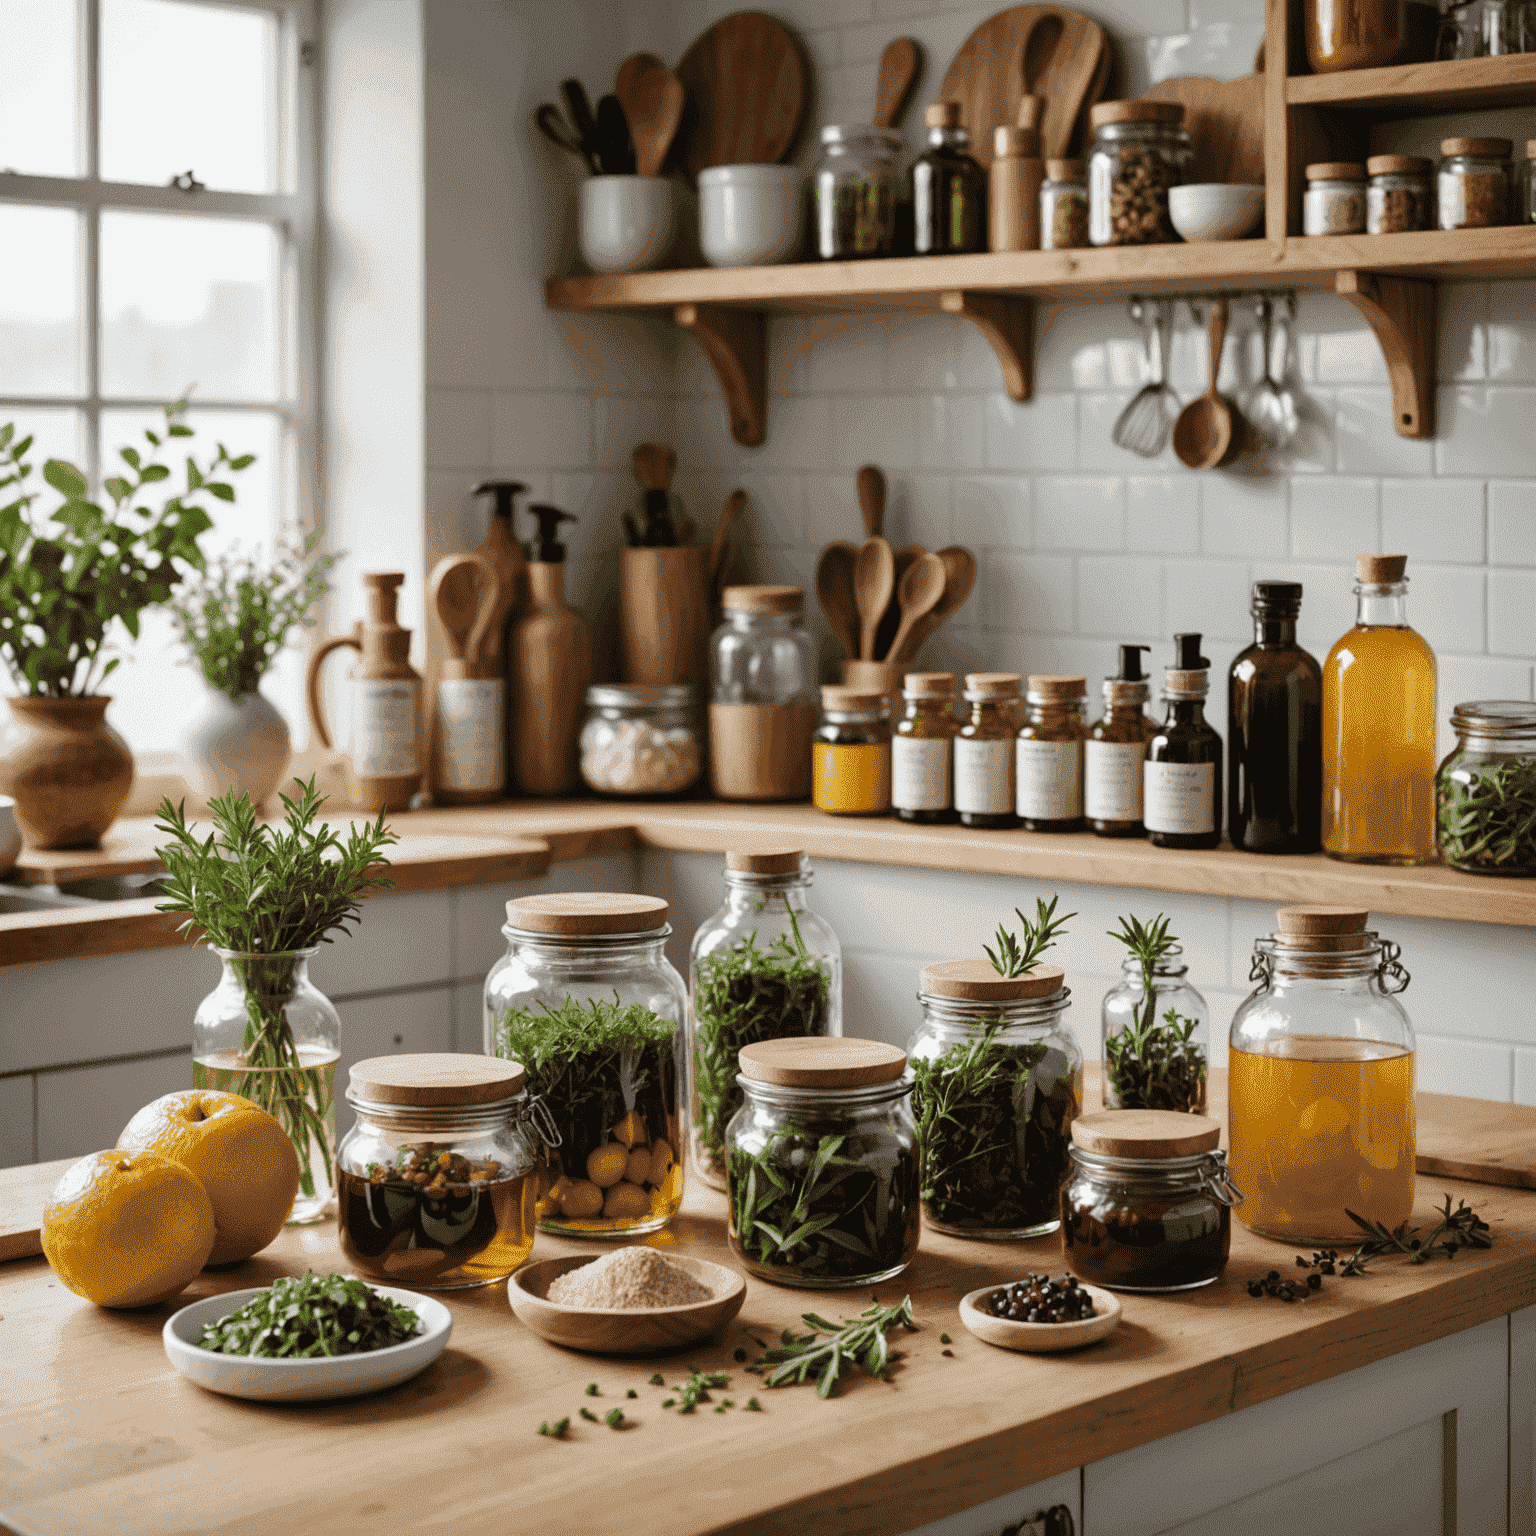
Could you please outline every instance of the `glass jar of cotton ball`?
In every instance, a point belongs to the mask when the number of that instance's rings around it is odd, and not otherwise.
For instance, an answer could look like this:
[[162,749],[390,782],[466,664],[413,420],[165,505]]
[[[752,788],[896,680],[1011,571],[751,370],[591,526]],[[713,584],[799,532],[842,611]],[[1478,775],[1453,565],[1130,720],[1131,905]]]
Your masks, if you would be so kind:
[[663,686],[610,684],[593,686],[587,690],[588,715],[580,736],[580,766],[583,780],[597,793],[628,797],[668,796],[682,793],[697,781],[703,764],[694,688],[690,685]]

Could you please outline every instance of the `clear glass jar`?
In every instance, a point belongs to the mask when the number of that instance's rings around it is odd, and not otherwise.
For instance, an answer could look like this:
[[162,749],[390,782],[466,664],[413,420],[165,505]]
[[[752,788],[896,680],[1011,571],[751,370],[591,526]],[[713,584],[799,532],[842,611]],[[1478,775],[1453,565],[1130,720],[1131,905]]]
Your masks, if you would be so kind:
[[[1529,140],[1526,146],[1527,159],[1521,163],[1518,174],[1516,196],[1512,222],[1525,224],[1536,223],[1536,140]],[[1532,8],[1533,32],[1531,51],[1536,51],[1536,8]]]
[[895,255],[898,211],[904,185],[899,166],[904,142],[899,130],[862,125],[831,125],[821,128],[822,155],[812,170],[817,255],[826,261],[883,257]]
[[1522,877],[1536,876],[1536,705],[1527,702],[1491,700],[1459,704],[1451,719],[1459,744],[1439,766],[1436,779],[1437,841],[1441,858],[1453,867],[1476,874]]
[[[338,1242],[349,1263],[368,1278],[418,1289],[459,1289],[502,1281],[527,1259],[533,1246],[537,1187],[536,1160],[524,1127],[535,1113],[521,1064],[481,1056],[437,1053],[374,1058],[352,1065],[346,1098],[358,1117],[338,1148]],[[554,1128],[545,1121],[542,1136],[553,1140]]]
[[1123,1120],[1109,1113],[1083,1116],[1073,1124],[1072,1169],[1061,1196],[1063,1251],[1072,1272],[1085,1282],[1130,1293],[1167,1293],[1204,1288],[1221,1276],[1230,1251],[1231,1209],[1243,1201],[1243,1193],[1231,1182],[1219,1144],[1220,1123],[1200,1116],[1155,1112],[1137,1117],[1134,1134],[1126,1135]]
[[1170,221],[1167,190],[1183,183],[1192,155],[1189,137],[1182,126],[1184,109],[1182,103],[1140,100],[1100,103],[1089,111],[1095,136],[1088,160],[1089,215],[1088,236],[1093,246],[1130,245],[1176,242],[1179,238]]
[[1028,678],[1025,715],[1016,743],[1016,809],[1021,824],[1028,830],[1038,832],[1071,832],[1083,828],[1083,743],[1088,734],[1085,679],[1080,676],[1034,674]]
[[629,797],[680,795],[697,781],[703,765],[693,686],[607,685],[588,687],[586,697],[588,715],[580,734],[580,769],[586,784],[598,793]]
[[922,1202],[930,1226],[963,1237],[998,1240],[1034,1237],[1054,1231],[1060,1223],[1059,1191],[1068,1171],[1071,1126],[1082,1107],[1082,1053],[1064,1015],[1071,1002],[1060,967],[1039,965],[1023,977],[1003,978],[985,961],[962,960],[926,966],[921,973],[919,998],[924,1019],[908,1050],[916,1079],[914,1103],[923,1155]]
[[1455,138],[1442,141],[1442,154],[1437,177],[1437,223],[1442,230],[1498,226],[1510,223],[1510,178],[1511,140],[1500,138]]
[[1081,159],[1048,159],[1045,163],[1045,176],[1040,193],[1040,240],[1042,250],[1082,248],[1089,244],[1088,233],[1089,220],[1087,183]]
[[1415,1176],[1415,1037],[1408,1016],[1396,999],[1410,979],[1398,961],[1398,947],[1366,929],[1367,912],[1337,907],[1281,908],[1277,933],[1256,940],[1250,977],[1259,984],[1235,1012],[1229,1038],[1229,1159],[1233,1178],[1247,1196],[1238,1217],[1255,1232],[1288,1242],[1346,1242],[1359,1236],[1346,1210],[1395,1230],[1412,1212]]
[[524,1064],[530,1092],[541,1099],[558,1139],[540,1135],[539,1227],[546,1231],[582,1237],[636,1236],[661,1229],[677,1211],[682,1199],[681,1099],[686,1070],[686,987],[665,956],[668,904],[658,898],[607,892],[532,895],[507,902],[508,953],[488,973],[484,990],[485,1053]]
[[1318,162],[1305,167],[1307,184],[1303,199],[1303,231],[1306,236],[1329,236],[1363,232],[1367,226],[1366,172],[1363,164],[1354,162]]
[[223,966],[217,988],[200,1003],[193,1021],[193,1086],[242,1095],[276,1118],[295,1145],[300,1163],[300,1186],[288,1224],[316,1223],[330,1214],[334,1192],[335,1120],[334,1097],[341,1020],[335,1007],[310,981],[307,967],[317,948],[281,953],[255,954],[213,949]]
[[1428,159],[1401,155],[1371,156],[1365,163],[1369,178],[1366,196],[1366,232],[1372,234],[1394,233],[1425,230],[1430,227],[1432,165]]
[[738,1053],[744,1046],[770,1039],[842,1035],[841,948],[835,932],[807,905],[806,894],[813,880],[810,862],[800,850],[730,851],[726,854],[726,900],[696,931],[690,953],[689,1075],[690,1141],[695,1171],[711,1186],[726,1189],[726,1126],[743,1101],[737,1082]]
[[970,153],[968,131],[960,122],[961,104],[946,100],[927,107],[928,147],[910,166],[914,227],[914,248],[917,256],[973,253],[987,250],[987,172]]
[[899,820],[929,824],[955,821],[952,805],[952,745],[960,726],[955,717],[955,682],[952,673],[906,673],[903,682],[903,718],[894,728],[892,739],[892,803]]
[[1142,1109],[1201,1115],[1205,1113],[1210,1050],[1209,1008],[1204,998],[1188,981],[1182,946],[1174,943],[1152,969],[1150,990],[1140,961],[1132,955],[1121,961],[1122,978],[1105,996],[1100,1007],[1104,1103],[1107,1110]]
[[903,1052],[880,1041],[820,1038],[761,1042],[742,1049],[737,1081],[745,1101],[727,1126],[730,1245],[752,1275],[796,1288],[839,1289],[877,1284],[901,1274],[917,1253],[922,1225],[918,1195],[920,1157],[910,1101],[914,1081]]
[[1431,0],[1377,0],[1365,6],[1354,0],[1306,0],[1303,15],[1306,55],[1314,73],[1323,73],[1426,61],[1434,56],[1439,7]]
[[961,825],[979,828],[1004,828],[1016,825],[1015,763],[1021,677],[1012,673],[967,673],[963,698],[969,708],[953,743],[954,802]]
[[811,793],[811,744],[817,721],[818,689],[815,641],[803,625],[803,591],[791,585],[727,587],[722,595],[723,621],[710,640],[711,705],[709,715],[711,784],[717,798],[754,801],[805,799]]
[[822,714],[813,743],[813,804],[823,812],[842,815],[885,815],[891,807],[891,732],[887,696],[855,687],[829,685],[822,688]]

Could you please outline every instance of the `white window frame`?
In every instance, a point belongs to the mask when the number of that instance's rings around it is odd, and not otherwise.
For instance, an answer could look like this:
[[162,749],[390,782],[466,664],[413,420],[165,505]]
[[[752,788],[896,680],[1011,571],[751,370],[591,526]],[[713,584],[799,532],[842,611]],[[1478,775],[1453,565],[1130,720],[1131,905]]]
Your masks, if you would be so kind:
[[[280,525],[310,532],[321,525],[315,489],[321,484],[319,370],[320,302],[318,234],[319,182],[318,22],[315,0],[182,0],[216,9],[266,12],[277,18],[277,192],[262,194],[105,181],[100,177],[101,121],[101,0],[77,0],[79,74],[83,173],[75,177],[30,175],[0,169],[0,202],[71,209],[81,215],[85,392],[73,395],[21,395],[5,392],[4,369],[0,366],[0,419],[15,411],[42,409],[74,410],[85,418],[85,470],[94,487],[109,470],[101,462],[101,415],[107,410],[160,408],[162,398],[101,395],[100,230],[103,209],[266,222],[276,231],[280,250],[278,399],[256,402],[193,395],[193,409],[278,416],[281,427],[282,459],[277,476]],[[180,759],[167,742],[164,751],[137,754],[142,767],[171,767]]]

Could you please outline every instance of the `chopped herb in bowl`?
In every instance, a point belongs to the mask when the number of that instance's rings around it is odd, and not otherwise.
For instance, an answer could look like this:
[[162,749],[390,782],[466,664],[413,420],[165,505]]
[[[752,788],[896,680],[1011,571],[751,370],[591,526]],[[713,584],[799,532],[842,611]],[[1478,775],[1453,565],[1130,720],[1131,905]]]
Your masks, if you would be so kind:
[[198,1347],[214,1353],[271,1359],[298,1359],[366,1353],[402,1344],[419,1334],[421,1320],[415,1311],[381,1295],[361,1281],[334,1274],[319,1276],[310,1271],[300,1278],[284,1277],[254,1295],[243,1307],[206,1327]]

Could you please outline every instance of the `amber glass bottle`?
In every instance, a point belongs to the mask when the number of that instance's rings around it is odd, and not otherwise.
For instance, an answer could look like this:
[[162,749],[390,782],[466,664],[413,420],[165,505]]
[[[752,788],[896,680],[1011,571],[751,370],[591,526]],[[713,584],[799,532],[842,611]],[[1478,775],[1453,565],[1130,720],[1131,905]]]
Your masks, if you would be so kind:
[[1435,859],[1434,786],[1436,766],[1436,661],[1431,647],[1405,621],[1405,555],[1362,555],[1357,558],[1357,623],[1331,649],[1323,673],[1323,849],[1340,860],[1401,865],[1417,865]]
[[963,696],[969,712],[953,743],[954,803],[962,826],[986,829],[1015,827],[1015,738],[1019,727],[1018,712],[1021,677],[1011,673],[967,673]]
[[1199,654],[1202,635],[1198,633],[1175,634],[1175,665],[1166,669],[1163,697],[1167,704],[1167,718],[1149,743],[1144,772],[1144,821],[1150,841],[1156,846],[1180,849],[1210,849],[1220,844],[1222,816],[1222,743],[1220,735],[1205,721],[1203,708],[1209,685],[1209,661]]
[[917,823],[954,822],[952,787],[952,748],[959,724],[955,716],[955,682],[952,673],[906,673],[903,682],[903,718],[894,729],[892,739],[892,803],[899,819]]
[[1229,738],[1228,835],[1233,847],[1253,852],[1283,854],[1316,852],[1320,846],[1322,779],[1321,707],[1322,675],[1316,659],[1297,644],[1296,631],[1303,589],[1299,582],[1260,580],[1252,588],[1254,643],[1239,653],[1229,669]]
[[1157,733],[1157,724],[1144,713],[1150,686],[1141,669],[1141,654],[1149,646],[1121,644],[1119,675],[1103,680],[1104,717],[1092,727],[1085,742],[1084,809],[1088,827],[1097,835],[1113,837],[1143,836],[1143,775],[1148,741]]
[[1083,829],[1082,784],[1083,741],[1089,732],[1085,721],[1086,687],[1082,676],[1033,674],[1028,679],[1024,722],[1020,729],[1016,749],[1016,781],[1017,813],[1024,829],[1037,832],[1069,832]]

